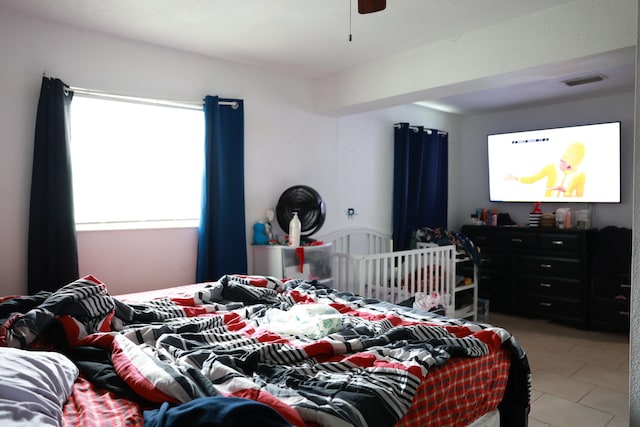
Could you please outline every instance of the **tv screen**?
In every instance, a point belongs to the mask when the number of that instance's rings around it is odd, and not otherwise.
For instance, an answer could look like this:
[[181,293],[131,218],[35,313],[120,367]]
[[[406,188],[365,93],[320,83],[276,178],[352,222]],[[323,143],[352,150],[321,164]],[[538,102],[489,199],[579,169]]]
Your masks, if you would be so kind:
[[488,159],[490,200],[497,202],[558,202],[562,203],[581,202],[620,203],[620,140],[621,122],[616,122],[564,127],[488,135]]

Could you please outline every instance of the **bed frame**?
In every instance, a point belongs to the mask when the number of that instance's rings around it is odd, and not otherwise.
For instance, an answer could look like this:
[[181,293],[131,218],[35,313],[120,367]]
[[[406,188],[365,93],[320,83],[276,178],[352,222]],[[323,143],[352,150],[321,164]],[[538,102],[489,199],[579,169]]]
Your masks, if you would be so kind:
[[323,236],[323,242],[331,242],[335,249],[333,270],[334,288],[369,298],[375,298],[397,304],[410,300],[417,292],[438,293],[445,310],[446,317],[455,317],[456,249],[454,245],[425,247],[411,250],[393,251],[393,242],[390,236],[367,228],[348,228]]

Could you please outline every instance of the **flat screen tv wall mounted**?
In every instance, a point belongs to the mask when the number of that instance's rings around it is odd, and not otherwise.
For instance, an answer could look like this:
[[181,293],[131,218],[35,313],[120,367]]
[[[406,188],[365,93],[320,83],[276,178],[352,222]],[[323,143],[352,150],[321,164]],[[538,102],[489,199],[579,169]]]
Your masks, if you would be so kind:
[[490,201],[497,202],[620,203],[620,170],[621,122],[603,123],[524,131],[488,135],[488,164]]

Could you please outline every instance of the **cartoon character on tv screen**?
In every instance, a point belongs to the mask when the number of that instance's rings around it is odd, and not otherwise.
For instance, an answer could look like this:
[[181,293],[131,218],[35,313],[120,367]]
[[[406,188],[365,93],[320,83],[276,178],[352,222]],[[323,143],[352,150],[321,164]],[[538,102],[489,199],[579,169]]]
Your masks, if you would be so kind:
[[584,194],[584,189],[586,178],[586,174],[578,169],[585,155],[585,148],[583,144],[578,141],[569,145],[557,164],[549,164],[545,166],[538,172],[530,176],[520,176],[513,174],[509,174],[506,179],[512,181],[516,181],[525,184],[530,184],[546,178],[546,184],[544,197],[582,197]]

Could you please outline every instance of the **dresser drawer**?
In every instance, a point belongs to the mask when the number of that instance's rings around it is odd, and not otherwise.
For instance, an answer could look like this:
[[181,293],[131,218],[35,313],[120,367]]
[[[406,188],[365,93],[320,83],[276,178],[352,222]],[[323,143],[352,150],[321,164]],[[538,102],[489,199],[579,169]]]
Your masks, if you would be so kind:
[[630,300],[631,287],[630,274],[598,273],[592,276],[594,296],[612,299],[625,300]]
[[579,318],[582,316],[581,309],[581,305],[575,301],[542,297],[542,296],[526,294],[521,294],[519,301],[520,308],[525,312],[540,315],[544,317],[549,316],[554,317],[575,318]]
[[581,236],[576,234],[550,233],[546,233],[539,236],[539,244],[541,249],[563,251],[579,251],[581,247]]
[[538,237],[536,233],[526,232],[520,231],[516,228],[502,227],[471,227],[463,226],[462,232],[468,237],[482,250],[489,248],[494,248],[498,250],[507,250],[511,248],[530,248],[534,249],[538,247]]
[[508,273],[504,272],[495,271],[484,271],[479,273],[478,278],[479,284],[481,289],[499,289],[503,288],[508,287],[512,279],[512,275]]
[[522,292],[529,294],[533,294],[545,297],[559,297],[578,300],[582,298],[585,291],[583,283],[579,280],[573,279],[562,279],[555,277],[540,276],[532,275],[521,275],[519,281],[519,285]]
[[500,312],[510,312],[514,310],[510,293],[513,288],[513,277],[510,273],[495,271],[479,272],[478,279],[478,292],[480,297],[490,300],[491,309]]
[[306,246],[297,248],[278,245],[252,245],[253,255],[253,274],[257,274],[282,278],[301,278],[307,280],[321,280],[324,284],[333,278],[332,273],[334,248],[330,242],[322,245],[312,246]]
[[480,271],[483,272],[489,270],[493,270],[510,271],[512,268],[512,257],[510,254],[487,251],[481,251],[481,258]]
[[525,249],[534,249],[538,247],[538,235],[531,233],[521,233],[513,232],[505,235],[505,243],[504,241],[505,248],[514,249],[520,248]]
[[584,271],[584,265],[582,260],[578,258],[545,257],[537,256],[533,256],[523,255],[518,258],[518,263],[517,267],[520,273],[531,274],[564,278],[582,278]]
[[496,233],[491,230],[475,229],[471,229],[469,230],[465,228],[464,233],[472,240],[474,244],[482,250],[489,247],[502,247],[504,244],[504,235],[500,233]]
[[615,324],[625,328],[629,327],[630,314],[629,301],[619,301],[597,298],[592,301],[591,312],[592,322]]

